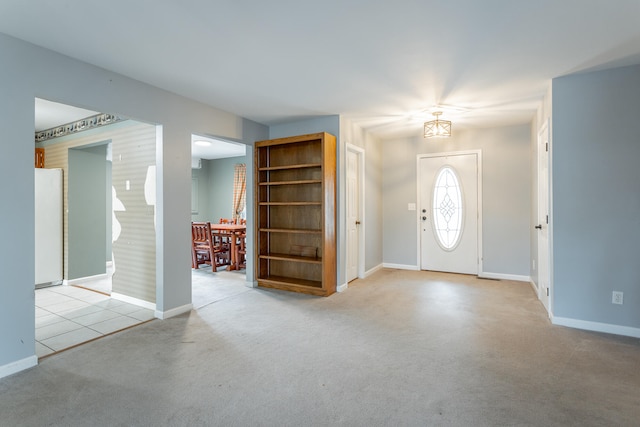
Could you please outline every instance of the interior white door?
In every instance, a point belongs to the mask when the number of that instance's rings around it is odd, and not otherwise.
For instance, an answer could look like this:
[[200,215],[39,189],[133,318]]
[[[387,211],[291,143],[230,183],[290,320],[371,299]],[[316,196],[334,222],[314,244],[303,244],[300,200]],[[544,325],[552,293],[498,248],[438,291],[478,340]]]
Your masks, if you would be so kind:
[[347,219],[347,282],[352,281],[358,277],[359,251],[359,220],[360,216],[359,207],[359,169],[358,154],[351,150],[347,150],[347,192],[346,196],[347,202],[347,207],[346,211]]
[[478,155],[474,153],[419,158],[420,199],[421,269],[428,270],[478,275]]
[[550,315],[550,274],[549,267],[550,263],[549,256],[549,160],[549,137],[548,126],[545,124],[541,129],[538,136],[538,224],[536,227],[538,230],[538,297]]

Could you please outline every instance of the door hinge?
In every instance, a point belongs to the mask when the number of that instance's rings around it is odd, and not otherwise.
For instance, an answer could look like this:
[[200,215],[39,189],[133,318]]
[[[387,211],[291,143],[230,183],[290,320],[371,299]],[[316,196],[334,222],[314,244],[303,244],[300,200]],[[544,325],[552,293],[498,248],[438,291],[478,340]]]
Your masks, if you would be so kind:
[[549,224],[549,217],[550,216],[546,215],[546,224]]
[[549,288],[546,288],[546,296],[549,296]]
[[548,152],[549,150],[549,144],[547,143],[545,143],[545,151]]

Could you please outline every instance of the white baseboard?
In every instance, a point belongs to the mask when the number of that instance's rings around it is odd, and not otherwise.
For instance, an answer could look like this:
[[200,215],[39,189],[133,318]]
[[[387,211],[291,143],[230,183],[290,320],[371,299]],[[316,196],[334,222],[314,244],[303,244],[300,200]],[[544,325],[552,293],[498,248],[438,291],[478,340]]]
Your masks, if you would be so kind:
[[67,279],[63,280],[63,285],[72,285],[81,284],[88,281],[92,281],[105,279],[109,277],[109,275],[105,273],[106,274],[102,274],[68,280]]
[[538,293],[538,288],[536,283],[535,283],[531,278],[529,282],[537,297]]
[[193,304],[186,304],[182,306],[165,311],[155,310],[155,317],[162,320],[177,316],[181,314],[189,312],[193,309]]
[[0,379],[5,377],[24,370],[28,369],[37,365],[38,363],[38,357],[34,355],[2,366],[0,366]]
[[394,263],[384,263],[382,264],[383,268],[397,269],[404,270],[419,271],[419,267],[416,265],[392,264]]
[[257,288],[258,286],[258,282],[256,281],[246,281],[245,284],[246,287],[253,288]]
[[378,271],[384,268],[383,264],[382,263],[365,272],[363,278],[366,278],[372,275]]
[[343,292],[347,290],[348,288],[348,283],[343,283],[345,284],[338,285],[336,291],[339,292]]
[[531,282],[531,276],[517,275],[509,274],[495,273],[483,272],[477,275],[481,278],[494,279],[509,280],[516,281]]
[[640,338],[640,328],[636,328],[624,326],[582,320],[558,317],[552,317],[552,323],[555,325],[564,326],[572,328],[587,330],[597,332],[601,332],[618,335]]
[[111,298],[131,304],[142,307],[147,309],[156,310],[156,304],[143,300],[126,295],[115,292],[111,292]]

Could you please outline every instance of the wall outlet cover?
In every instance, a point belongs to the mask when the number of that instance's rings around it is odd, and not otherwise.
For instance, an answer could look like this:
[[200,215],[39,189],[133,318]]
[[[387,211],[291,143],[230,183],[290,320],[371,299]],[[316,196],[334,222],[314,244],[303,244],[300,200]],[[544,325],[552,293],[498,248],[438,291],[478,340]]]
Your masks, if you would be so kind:
[[622,305],[623,303],[623,292],[617,291],[613,291],[612,296],[612,303]]

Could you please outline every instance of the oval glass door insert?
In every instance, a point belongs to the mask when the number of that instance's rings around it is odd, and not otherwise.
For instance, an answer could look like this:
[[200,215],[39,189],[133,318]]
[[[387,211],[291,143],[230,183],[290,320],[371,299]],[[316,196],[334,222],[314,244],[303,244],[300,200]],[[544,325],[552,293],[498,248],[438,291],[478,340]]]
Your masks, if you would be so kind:
[[458,177],[453,168],[449,166],[445,166],[439,172],[435,181],[433,192],[433,196],[432,213],[434,233],[439,244],[444,250],[453,251],[459,242],[462,235],[463,204],[462,189]]

